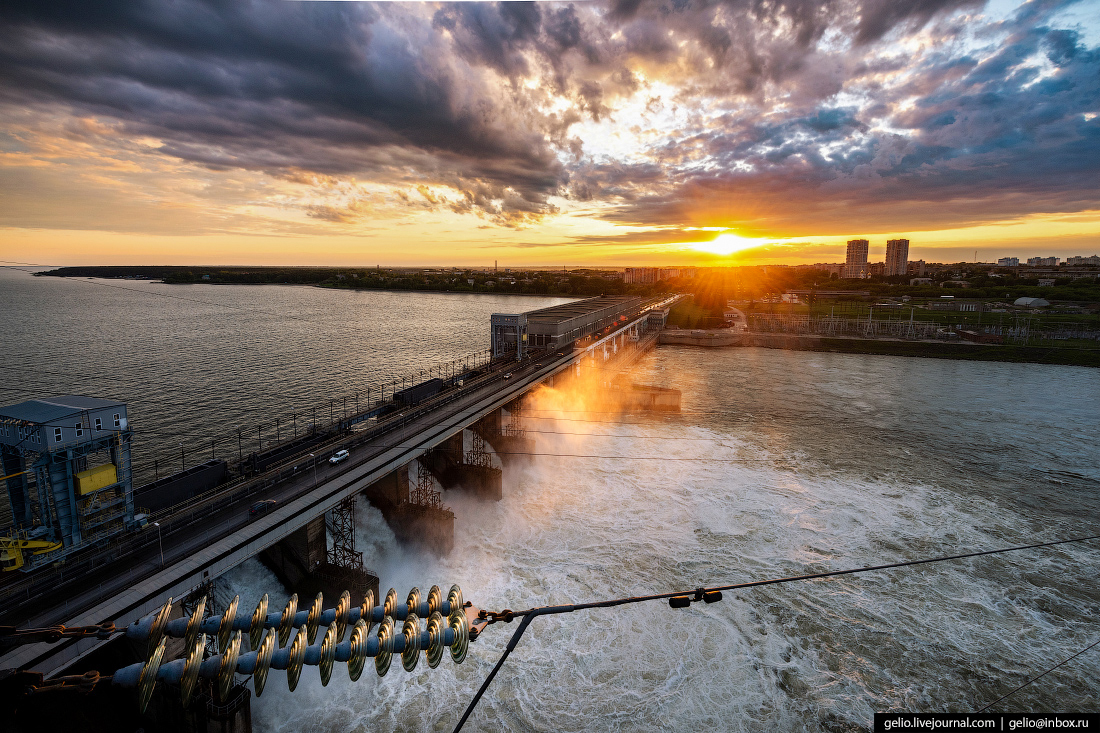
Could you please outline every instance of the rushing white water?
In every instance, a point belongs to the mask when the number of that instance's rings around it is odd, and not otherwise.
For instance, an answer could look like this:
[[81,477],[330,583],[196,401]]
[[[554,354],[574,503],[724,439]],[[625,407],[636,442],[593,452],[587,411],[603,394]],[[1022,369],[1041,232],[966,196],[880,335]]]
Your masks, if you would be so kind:
[[[1100,371],[1081,368],[743,349],[711,350],[660,348],[638,366],[636,380],[683,390],[683,415],[654,417],[566,414],[555,420],[530,420],[539,453],[606,456],[602,458],[537,457],[526,467],[505,469],[504,501],[484,505],[450,493],[444,499],[456,512],[456,549],[443,560],[401,549],[377,511],[360,502],[358,543],[385,588],[459,584],[477,606],[496,610],[592,600],[891,562],[1098,533],[1100,526]],[[877,710],[960,711],[977,709],[1100,637],[1099,542],[727,593],[722,603],[674,610],[660,601],[536,620],[484,698],[466,730],[866,730]],[[489,312],[535,308],[552,300],[417,293],[350,293],[298,287],[95,285],[0,272],[0,304],[9,315],[3,388],[8,402],[71,391],[127,400],[136,429],[135,463],[174,459],[180,440],[195,441],[369,385],[374,379],[485,348]],[[252,702],[256,731],[310,732],[451,730],[514,631],[515,624],[490,627],[464,663],[406,674],[398,664],[380,681],[370,667],[356,684],[339,664],[327,689],[308,666],[295,693],[286,692],[285,673],[272,671],[264,696]],[[1004,709],[1045,711],[1096,710],[1100,647],[1012,696]],[[249,607],[266,591],[279,606],[288,594],[262,565],[251,561],[218,582],[222,606],[235,593]]]
[[[456,514],[456,548],[443,560],[400,549],[376,509],[361,507],[358,540],[386,589],[459,583],[475,605],[496,610],[591,600],[928,557],[1095,533],[1098,521],[1100,377],[1086,369],[768,351],[661,349],[640,366],[637,379],[683,389],[683,415],[651,418],[573,414],[554,420],[528,419],[540,453],[597,455],[605,458],[536,457],[527,467],[505,470],[505,500],[486,505],[449,492],[445,498]],[[659,602],[538,619],[477,708],[470,730],[867,730],[874,711],[967,711],[980,707],[1100,637],[1097,543],[1084,544],[727,593],[722,603],[674,610]],[[278,672],[254,707],[255,726],[262,731],[450,730],[516,627],[490,626],[462,666],[420,667],[411,675],[396,667],[381,681],[368,672],[355,684],[338,674],[326,689],[309,669],[296,693],[287,693]],[[1010,698],[1003,707],[1021,710],[1095,710],[1100,654],[1086,655]],[[258,564],[234,572],[221,589],[249,602],[278,585]]]

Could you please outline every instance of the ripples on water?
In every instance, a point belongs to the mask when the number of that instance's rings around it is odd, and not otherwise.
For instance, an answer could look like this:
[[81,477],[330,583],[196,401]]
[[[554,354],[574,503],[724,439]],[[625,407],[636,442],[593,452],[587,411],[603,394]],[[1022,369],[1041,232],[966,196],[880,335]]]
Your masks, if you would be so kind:
[[[387,588],[460,583],[473,603],[494,610],[590,600],[904,560],[1091,534],[1100,526],[1100,372],[1082,368],[738,349],[713,351],[663,347],[639,365],[637,380],[683,389],[683,415],[614,422],[536,421],[539,430],[617,434],[624,438],[535,433],[539,452],[612,456],[600,459],[541,457],[525,468],[505,470],[505,500],[489,505],[446,494],[456,514],[456,550],[442,561],[400,548],[377,511],[361,503],[357,542]],[[537,620],[478,707],[471,730],[868,730],[874,711],[963,711],[977,709],[1100,637],[1096,542],[730,593],[723,602],[675,611],[658,602]],[[349,683],[341,665],[327,689],[309,669],[295,693],[286,693],[284,673],[272,672],[266,693],[252,705],[257,731],[451,730],[516,626],[490,627],[464,665],[402,671]],[[332,363],[361,364],[365,357],[306,339],[306,324],[270,321],[270,333],[254,334],[223,312],[219,328],[197,327],[208,338],[224,332],[251,344],[242,362],[294,364],[289,384],[328,380]],[[1011,697],[1005,710],[1096,711],[1100,652],[1093,651]],[[295,290],[299,310],[312,318],[373,295],[286,288],[181,290],[269,302]],[[252,605],[263,591],[286,597],[267,569],[250,561],[222,581],[218,592]],[[228,388],[244,406],[267,404],[249,367],[238,365],[233,378],[212,358],[201,379]],[[190,381],[192,365],[170,371],[135,354],[124,362],[154,379]],[[507,308],[472,298],[461,305],[485,311],[468,326],[483,340],[488,311]],[[428,327],[416,348],[446,350],[452,332]],[[400,295],[403,310],[439,308],[432,295]],[[722,459],[701,461],[629,461],[628,456]],[[39,362],[49,356],[24,343]]]
[[490,313],[521,311],[564,302],[564,298],[334,290],[300,286],[200,285],[174,286],[148,281],[35,278],[21,271],[0,270],[0,308],[5,315],[3,360],[0,365],[4,404],[52,394],[78,393],[117,399],[128,403],[128,413],[137,432],[132,449],[137,483],[153,479],[153,459],[159,460],[160,475],[181,470],[181,443],[188,466],[211,457],[210,439],[218,437],[217,457],[237,458],[236,429],[243,426],[246,453],[256,447],[256,425],[263,423],[265,442],[275,435],[274,417],[280,417],[284,438],[291,425],[290,414],[298,412],[297,426],[301,429],[314,407],[319,421],[328,419],[328,400],[360,392],[365,397],[367,388],[487,349]]
[[[487,506],[447,494],[456,517],[456,551],[439,562],[401,551],[374,509],[362,516],[359,538],[387,588],[459,582],[474,603],[495,610],[591,600],[951,554],[1093,533],[1100,517],[1099,374],[1088,369],[737,349],[718,351],[662,348],[639,367],[638,380],[683,389],[683,415],[630,422],[528,421],[542,430],[621,434],[628,438],[537,434],[538,452],[616,456],[604,459],[540,458],[526,469],[505,471],[505,500]],[[723,603],[673,610],[658,602],[537,620],[477,709],[474,730],[868,730],[874,712],[975,710],[1095,640],[1100,633],[1095,543],[728,593]],[[352,684],[343,679],[323,689],[314,676],[304,691],[261,698],[254,711],[263,730],[449,730],[491,668],[515,626],[496,626],[475,643],[468,663]],[[1100,655],[1084,656],[1009,699],[1005,710],[1095,710]],[[223,591],[253,596],[273,580],[243,575]],[[708,461],[630,461],[618,456],[701,458]]]

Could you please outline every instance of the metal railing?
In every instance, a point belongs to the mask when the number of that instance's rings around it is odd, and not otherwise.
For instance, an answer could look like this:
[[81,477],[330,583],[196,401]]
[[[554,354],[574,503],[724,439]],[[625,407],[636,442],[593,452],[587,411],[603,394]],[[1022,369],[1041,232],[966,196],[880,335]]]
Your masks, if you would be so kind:
[[[227,434],[206,436],[198,440],[192,438],[181,443],[177,455],[171,460],[179,461],[186,470],[189,456],[195,459],[194,465],[219,456],[234,466],[244,462],[253,454],[266,451],[312,433],[333,432],[354,416],[391,404],[393,392],[437,375],[451,374],[449,379],[469,370],[479,370],[491,365],[491,354],[487,351],[479,351],[446,362],[435,364],[398,378],[372,383],[357,391],[332,397],[311,407],[275,416],[263,422],[246,427],[241,425]],[[131,469],[135,479],[149,480],[160,476],[158,465],[165,457],[163,452],[156,458],[150,458]],[[349,412],[348,405],[355,405],[354,410]]]
[[[25,580],[8,583],[0,591],[0,606],[13,610],[15,602],[24,605],[58,590],[68,576],[86,576],[89,572],[149,548],[155,549],[164,537],[191,527],[200,519],[209,526],[209,519],[219,511],[257,495],[288,479],[313,471],[315,460],[304,466],[286,466],[295,460],[288,457],[287,462],[258,476],[235,479],[178,505],[149,515],[148,525],[141,530],[110,539],[103,545],[89,550],[87,557],[78,552],[67,556],[65,566],[55,569],[39,569]],[[320,453],[330,450],[355,448],[382,436],[400,431],[397,443],[409,436],[404,431],[411,422],[439,408],[473,395],[501,378],[503,371],[525,366],[544,353],[532,355],[520,363],[512,361],[492,365],[489,371],[464,384],[461,388],[449,390],[419,404],[381,420],[372,429],[358,431],[349,436],[344,432],[326,444],[310,446],[306,452]],[[219,537],[249,523],[249,517],[241,515],[217,523]],[[130,567],[125,577],[127,586],[151,576],[161,568],[154,563],[135,575],[136,567]],[[330,478],[325,477],[305,484],[285,501],[293,501],[311,492]],[[61,609],[66,613],[71,603],[67,600]],[[104,588],[102,583],[97,586],[102,597]],[[154,532],[153,521],[161,524]],[[381,446],[380,453],[392,446]],[[202,536],[210,536],[209,528]]]

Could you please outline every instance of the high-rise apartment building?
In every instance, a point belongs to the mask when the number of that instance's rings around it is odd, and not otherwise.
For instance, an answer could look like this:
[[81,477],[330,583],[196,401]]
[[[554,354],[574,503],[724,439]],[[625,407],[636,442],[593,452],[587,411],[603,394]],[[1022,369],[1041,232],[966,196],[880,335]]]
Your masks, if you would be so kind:
[[908,259],[909,239],[892,239],[887,241],[887,245],[885,261],[885,276],[906,275],[908,271]]
[[865,239],[855,239],[847,241],[847,250],[845,268],[843,277],[849,279],[865,279],[869,273],[868,263],[869,241]]
[[997,260],[997,266],[1006,267],[1015,267],[1019,266],[1019,258],[1015,257],[1004,257]]
[[659,268],[647,267],[629,267],[624,269],[624,282],[628,284],[650,284],[658,281]]

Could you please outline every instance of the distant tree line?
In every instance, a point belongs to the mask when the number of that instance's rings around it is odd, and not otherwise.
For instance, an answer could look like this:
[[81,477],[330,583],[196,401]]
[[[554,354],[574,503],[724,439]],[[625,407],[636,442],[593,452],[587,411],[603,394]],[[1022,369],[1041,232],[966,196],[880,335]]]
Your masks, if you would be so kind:
[[336,288],[553,295],[584,297],[603,295],[651,295],[669,289],[650,284],[625,284],[619,274],[609,271],[591,273],[550,270],[520,271],[505,273],[474,270],[432,271],[393,268],[255,267],[136,266],[88,266],[84,267],[67,267],[43,273],[50,276],[154,279],[173,284],[209,283],[214,284],[305,284]]
[[907,276],[861,280],[838,279],[825,271],[770,267],[699,268],[696,278],[681,278],[646,284],[625,283],[620,274],[610,271],[514,270],[510,272],[487,272],[480,270],[433,270],[405,268],[273,267],[127,266],[66,267],[41,274],[52,276],[159,279],[167,283],[262,284],[307,284],[334,288],[553,295],[573,297],[589,297],[603,294],[648,296],[676,292],[692,294],[694,307],[704,310],[709,318],[721,318],[728,300],[757,301],[791,290],[853,291],[851,296],[839,300],[865,300],[854,291],[868,291],[871,299],[890,297],[937,298],[944,294],[993,300],[1011,300],[1021,297],[1042,297],[1048,300],[1100,303],[1100,283],[1093,279],[1058,279],[1053,286],[1039,286],[1038,280],[1007,273],[992,277],[987,266],[979,267],[963,264],[941,269],[934,277],[937,281],[966,280],[971,287],[964,289],[941,288],[937,285],[909,285]]

